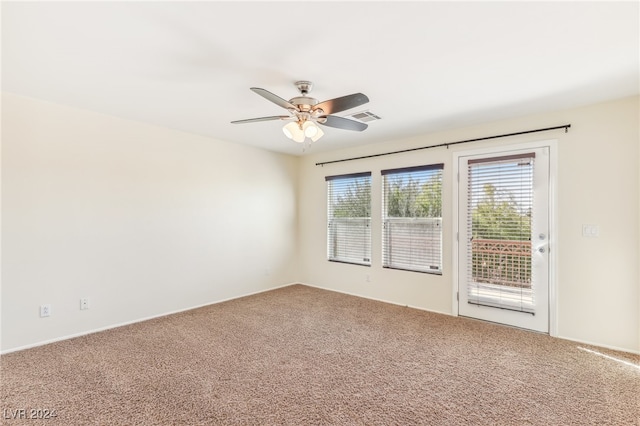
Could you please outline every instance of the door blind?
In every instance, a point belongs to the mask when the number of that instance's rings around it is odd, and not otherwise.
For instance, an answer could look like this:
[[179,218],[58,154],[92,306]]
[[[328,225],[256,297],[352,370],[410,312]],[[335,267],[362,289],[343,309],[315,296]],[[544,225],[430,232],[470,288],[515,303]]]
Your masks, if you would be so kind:
[[371,172],[326,177],[327,187],[327,252],[328,260],[333,261],[367,265],[371,265]]
[[525,312],[534,313],[534,298],[531,262],[531,233],[533,198],[533,166],[535,159],[535,152],[495,158],[468,160],[468,185],[467,230],[471,240],[468,246],[468,301],[472,304],[489,306]]

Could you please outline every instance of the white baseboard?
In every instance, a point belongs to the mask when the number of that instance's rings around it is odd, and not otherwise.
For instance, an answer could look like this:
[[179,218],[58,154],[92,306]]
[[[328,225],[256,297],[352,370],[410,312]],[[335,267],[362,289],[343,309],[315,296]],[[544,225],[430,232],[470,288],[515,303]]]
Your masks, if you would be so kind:
[[237,299],[262,293],[294,285],[299,283],[295,282],[262,290],[202,304],[142,318],[106,326],[77,333],[54,338],[18,347],[0,351],[0,355],[16,352],[61,341],[83,336],[124,326],[167,316],[196,309],[221,303]]
[[564,336],[558,335],[557,338],[569,341],[586,345],[608,349],[617,351],[640,355],[640,350],[636,350],[624,348],[598,343],[577,339],[572,338]]
[[299,284],[311,287],[334,292],[348,295],[362,298],[375,301],[386,303],[398,306],[406,307],[423,311],[451,316],[453,316],[451,313],[418,307],[412,305],[404,304],[387,300],[365,296],[360,294],[343,291],[314,285],[300,282]]

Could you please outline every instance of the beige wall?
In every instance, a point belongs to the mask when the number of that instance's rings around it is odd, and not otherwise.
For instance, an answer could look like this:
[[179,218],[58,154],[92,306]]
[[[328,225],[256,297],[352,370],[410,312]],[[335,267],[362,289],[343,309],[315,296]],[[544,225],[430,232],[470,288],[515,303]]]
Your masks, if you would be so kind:
[[[636,352],[640,351],[640,200],[639,97],[582,108],[515,119],[370,146],[295,158],[4,93],[2,100],[2,352],[298,282],[444,313],[453,313],[453,153],[461,150],[557,138],[557,260],[557,336]],[[443,276],[382,269],[380,265],[380,169],[445,162],[443,213],[445,218]],[[368,267],[326,262],[326,200],[324,176],[361,171],[373,171],[373,267]],[[556,125],[571,123],[570,132],[558,131],[342,163],[318,167],[316,162]],[[582,223],[600,225],[600,238],[590,240],[581,236]],[[53,316],[39,319],[38,305],[52,303]],[[91,309],[79,311],[79,298],[91,297]],[[385,122],[371,123],[372,130]]]
[[[8,94],[2,94],[2,351],[10,350],[264,290],[297,281],[296,158]],[[52,303],[52,317],[39,318],[39,304]],[[79,310],[79,298],[90,297],[90,310]]]
[[[639,281],[639,238],[640,214],[638,97],[634,97],[577,109],[520,118],[375,145],[303,157],[300,164],[300,185],[299,208],[301,280],[308,284],[443,313],[453,313],[453,210],[452,199],[454,180],[453,153],[463,150],[552,139],[557,139],[557,189],[555,250],[557,259],[556,280],[556,330],[559,337],[632,351],[640,352]],[[443,187],[444,255],[442,276],[385,269],[381,267],[381,214],[380,169],[445,162]],[[326,195],[324,176],[372,170],[372,267],[334,263],[326,261]],[[538,128],[567,124],[573,125],[566,135],[562,130],[490,141],[333,164],[319,167],[316,162],[359,156]],[[600,227],[600,238],[582,237],[582,224],[594,224]],[[370,126],[384,126],[384,120]]]

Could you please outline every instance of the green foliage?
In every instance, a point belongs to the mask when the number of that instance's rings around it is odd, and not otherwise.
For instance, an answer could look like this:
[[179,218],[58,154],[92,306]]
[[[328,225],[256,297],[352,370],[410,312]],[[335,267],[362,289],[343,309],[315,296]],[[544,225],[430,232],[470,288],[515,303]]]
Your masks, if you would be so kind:
[[[484,239],[512,241],[529,241],[531,236],[531,210],[519,205],[513,194],[507,191],[501,191],[492,184],[487,183],[483,187],[483,193],[472,211],[472,233],[474,239]],[[506,252],[487,252],[480,248],[478,250],[474,249],[472,257],[472,272],[474,281],[514,287],[531,288],[531,259],[529,255]]]
[[371,217],[371,183],[369,179],[365,180],[360,180],[358,179],[345,190],[344,194],[338,195],[335,203],[333,206],[333,217]]
[[388,217],[442,217],[442,176],[439,174],[434,176],[422,184],[410,176],[406,184],[401,177],[390,178],[386,194],[387,214]]
[[531,230],[531,212],[529,208],[523,211],[517,203],[512,194],[498,191],[494,185],[490,184],[485,184],[483,188],[485,194],[473,209],[472,214],[472,222],[473,238],[481,238],[503,240],[512,240],[523,241],[530,240]]
[[[511,193],[499,191],[493,184],[486,184],[483,189],[485,193],[473,208],[472,215],[473,238],[526,241],[530,239],[531,229],[531,210],[520,207]],[[387,217],[442,217],[442,175],[435,175],[422,184],[411,177],[407,180],[397,177],[389,180],[386,194],[387,212]],[[333,217],[371,217],[371,180],[355,180],[344,192],[336,197],[336,201],[333,206]]]

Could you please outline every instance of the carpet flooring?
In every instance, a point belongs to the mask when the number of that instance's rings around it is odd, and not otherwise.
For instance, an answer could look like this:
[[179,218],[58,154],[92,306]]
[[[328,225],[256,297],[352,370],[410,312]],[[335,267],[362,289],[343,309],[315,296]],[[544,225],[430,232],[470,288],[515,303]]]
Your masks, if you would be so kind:
[[[421,311],[299,285],[293,286],[5,355],[0,356],[2,424],[117,425],[535,425],[640,425],[640,356],[580,344],[504,326]],[[35,420],[27,417],[50,415],[54,409],[56,418]]]

